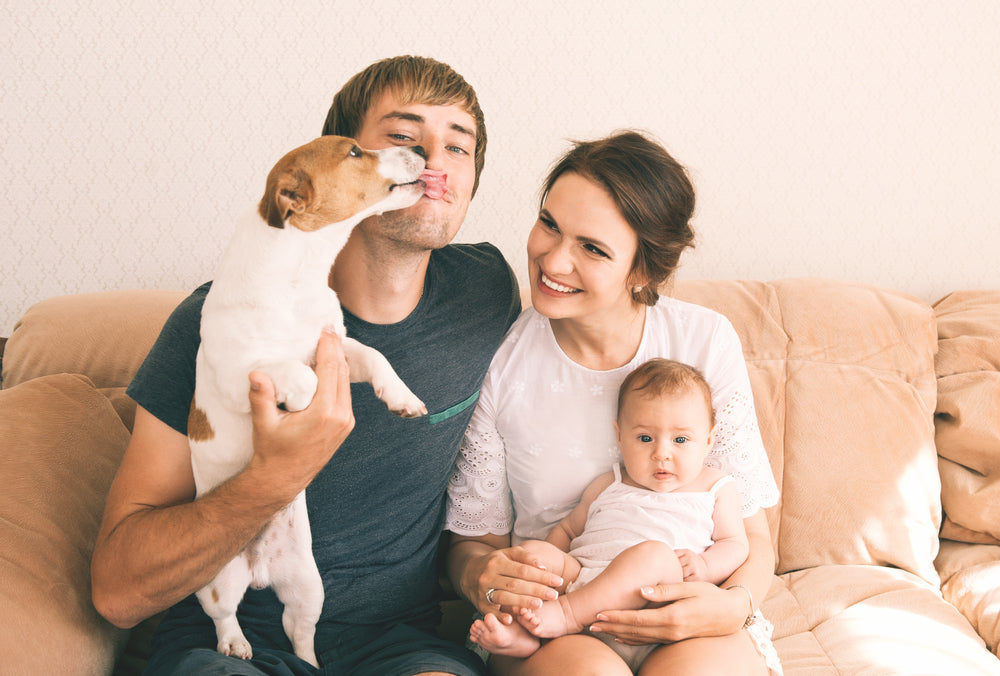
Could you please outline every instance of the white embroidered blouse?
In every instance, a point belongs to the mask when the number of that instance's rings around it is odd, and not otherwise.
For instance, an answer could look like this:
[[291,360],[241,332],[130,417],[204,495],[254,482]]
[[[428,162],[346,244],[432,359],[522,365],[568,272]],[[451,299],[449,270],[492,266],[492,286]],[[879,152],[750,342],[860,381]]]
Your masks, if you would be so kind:
[[711,387],[717,419],[716,438],[705,463],[732,476],[740,489],[744,517],[777,503],[778,493],[760,436],[749,379],[738,336],[727,319],[715,311],[671,298],[663,298],[647,311],[643,336],[637,353],[629,364],[609,371],[592,371],[569,359],[558,346],[547,318],[530,308],[524,311],[509,331],[492,362],[449,485],[446,529],[464,536],[511,533],[515,544],[527,539],[540,539],[575,506],[588,484],[620,458],[613,426],[619,385],[628,373],[651,357],[664,357],[687,363],[701,370]]

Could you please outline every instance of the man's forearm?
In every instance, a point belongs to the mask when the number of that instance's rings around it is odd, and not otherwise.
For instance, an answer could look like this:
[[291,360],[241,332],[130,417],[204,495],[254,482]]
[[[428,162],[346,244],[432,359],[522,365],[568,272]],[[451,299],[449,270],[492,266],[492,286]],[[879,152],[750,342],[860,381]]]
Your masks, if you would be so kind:
[[237,476],[197,500],[165,507],[141,508],[126,517],[104,537],[101,547],[95,551],[92,573],[95,606],[108,620],[121,627],[129,627],[171,606],[203,587],[262,530],[273,516],[291,501],[283,498],[268,501],[253,484],[254,479],[245,473]]

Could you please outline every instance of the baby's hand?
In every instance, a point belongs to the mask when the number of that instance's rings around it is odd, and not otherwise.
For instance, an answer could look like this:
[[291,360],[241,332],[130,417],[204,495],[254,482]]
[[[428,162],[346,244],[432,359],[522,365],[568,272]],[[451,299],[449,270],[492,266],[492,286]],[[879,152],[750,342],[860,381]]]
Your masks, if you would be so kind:
[[684,549],[674,550],[682,569],[683,581],[705,581],[708,573],[707,564],[702,556],[690,550]]

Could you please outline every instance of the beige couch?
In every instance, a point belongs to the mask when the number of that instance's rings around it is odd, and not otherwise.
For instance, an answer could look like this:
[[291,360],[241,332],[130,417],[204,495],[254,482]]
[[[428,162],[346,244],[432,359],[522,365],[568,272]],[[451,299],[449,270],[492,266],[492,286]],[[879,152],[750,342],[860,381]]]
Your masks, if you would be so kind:
[[[1000,674],[1000,438],[1000,292],[955,293],[933,305],[891,290],[830,281],[803,279],[772,282],[694,281],[679,283],[674,295],[718,309],[731,319],[743,339],[761,427],[783,499],[769,512],[778,569],[763,609],[775,626],[775,642],[787,674]],[[122,291],[51,298],[30,308],[12,332],[3,354],[0,423],[0,659],[5,674],[131,673],[140,667],[149,623],[131,635],[110,626],[95,613],[90,601],[88,563],[106,492],[127,442],[134,409],[123,390],[171,309],[184,295],[176,292]],[[463,604],[448,602],[449,631],[457,636]]]

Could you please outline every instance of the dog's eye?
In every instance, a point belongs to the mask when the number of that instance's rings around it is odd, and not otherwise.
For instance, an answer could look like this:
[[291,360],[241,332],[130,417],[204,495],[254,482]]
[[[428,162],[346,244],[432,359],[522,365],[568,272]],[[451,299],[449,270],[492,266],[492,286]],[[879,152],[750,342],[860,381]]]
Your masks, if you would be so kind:
[[361,157],[362,153],[361,149],[357,146],[353,146],[348,155],[355,158]]

